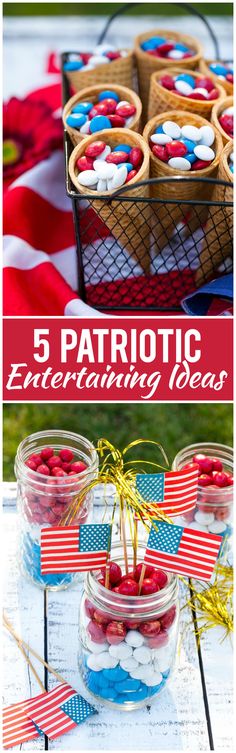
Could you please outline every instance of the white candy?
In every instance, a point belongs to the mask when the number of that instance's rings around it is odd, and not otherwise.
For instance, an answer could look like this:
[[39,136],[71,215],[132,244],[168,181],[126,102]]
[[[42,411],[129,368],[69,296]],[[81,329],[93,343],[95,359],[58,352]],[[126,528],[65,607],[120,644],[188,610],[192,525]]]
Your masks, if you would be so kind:
[[110,655],[120,660],[127,659],[132,656],[132,647],[123,641],[118,645],[110,645],[109,650]]
[[117,166],[113,164],[105,162],[103,161],[105,160],[96,159],[93,164],[93,167],[99,179],[104,180],[108,180],[112,179],[115,174],[117,170]]
[[215,520],[209,525],[208,530],[209,532],[215,534],[219,534],[223,533],[226,529],[227,527],[223,521],[219,521]]
[[100,655],[93,655],[93,654],[89,656],[87,662],[87,666],[94,671],[97,672],[101,670],[101,666],[98,663],[98,656]]
[[209,146],[201,145],[197,145],[193,150],[198,159],[205,161],[209,161],[214,159],[215,157],[215,152]]
[[199,511],[197,511],[194,517],[197,522],[203,525],[207,525],[205,526],[212,524],[215,518],[214,513],[207,513]]
[[169,50],[167,57],[169,58],[179,60],[177,59],[182,59],[183,55],[183,52],[179,50],[171,50],[170,52]]
[[184,125],[181,130],[181,135],[186,138],[195,142],[196,142],[200,141],[201,136],[200,135],[200,129],[194,126],[190,125]]
[[157,133],[152,135],[150,140],[155,144],[165,145],[166,144],[171,142],[172,141],[172,137],[164,133]]
[[158,685],[162,682],[162,675],[161,673],[157,671],[158,672],[153,672],[152,676],[149,677],[145,684],[151,687]]
[[126,119],[125,127],[128,128],[130,128],[131,124],[132,125],[134,118],[134,116],[130,116],[130,117]]
[[93,55],[89,60],[89,64],[93,66],[103,65],[103,64],[107,63],[109,59],[104,56],[97,55]]
[[198,530],[203,532],[207,532],[207,527],[198,523],[194,521],[189,524],[188,527],[194,530]]
[[135,648],[133,654],[134,658],[141,664],[148,664],[151,660],[151,651],[147,647],[143,646],[139,648]]
[[231,161],[234,162],[234,152],[231,152],[230,157]]
[[134,630],[129,630],[125,638],[125,642],[130,646],[137,648],[143,645],[144,643],[144,637],[138,631]]
[[147,679],[152,676],[153,671],[151,667],[147,665],[142,665],[135,669],[130,672],[130,676],[134,679],[138,679],[143,680]]
[[167,658],[162,656],[163,657],[158,658],[158,660],[154,662],[155,671],[164,673],[167,672],[168,668],[168,663]]
[[215,135],[214,131],[211,126],[203,126],[199,129],[200,137],[200,144],[202,144],[209,147],[213,144],[215,139]]
[[222,115],[233,115],[234,113],[234,108],[235,107],[231,106],[227,108],[222,112]]
[[162,125],[162,126],[164,133],[171,137],[173,139],[177,139],[179,138],[181,134],[181,130],[179,126],[175,122],[166,120]]
[[191,164],[188,160],[183,157],[173,157],[168,160],[168,165],[173,168],[180,170],[187,171],[191,169]]
[[99,179],[97,185],[97,191],[103,193],[107,191],[107,181],[105,180]]
[[89,187],[96,185],[99,178],[98,174],[93,170],[87,170],[80,172],[77,177],[78,181],[82,186]]
[[108,145],[106,145],[103,151],[99,156],[99,161],[104,161],[106,158],[111,152],[111,147]]
[[179,93],[187,96],[188,95],[192,93],[193,89],[190,84],[182,80],[179,80],[175,82],[175,88]]
[[102,669],[106,669],[115,668],[118,664],[118,659],[110,655],[108,651],[107,651],[97,655],[97,665]]
[[113,190],[120,187],[121,186],[125,183],[128,172],[126,167],[124,166],[126,165],[122,165],[119,169],[117,167],[115,173],[113,177],[109,182],[109,190]]
[[116,49],[111,45],[106,44],[108,43],[100,43],[102,44],[98,44],[95,48],[95,53],[96,55],[105,54],[108,52],[114,51]]
[[186,524],[186,520],[185,522],[184,517],[180,516],[175,516],[174,521],[175,525],[182,526],[182,527]]
[[201,87],[197,87],[194,89],[195,93],[198,93],[204,95],[202,96],[208,97],[208,92],[205,88]]
[[87,644],[88,649],[94,654],[98,654],[107,650],[108,645],[106,641],[106,643],[99,644],[94,642],[87,636],[86,642]]
[[90,127],[90,122],[88,119],[80,128],[80,133],[85,134],[85,135],[89,133]]
[[93,70],[95,66],[91,64],[90,65],[89,63],[85,65],[82,70],[84,71],[82,72],[89,70]]
[[120,664],[121,668],[128,672],[130,672],[138,668],[138,663],[134,658],[133,656],[130,657],[121,661],[120,660]]
[[126,100],[122,100],[118,102],[117,105],[117,110],[116,110],[117,112],[119,108],[124,105],[131,105],[129,104],[131,103]]

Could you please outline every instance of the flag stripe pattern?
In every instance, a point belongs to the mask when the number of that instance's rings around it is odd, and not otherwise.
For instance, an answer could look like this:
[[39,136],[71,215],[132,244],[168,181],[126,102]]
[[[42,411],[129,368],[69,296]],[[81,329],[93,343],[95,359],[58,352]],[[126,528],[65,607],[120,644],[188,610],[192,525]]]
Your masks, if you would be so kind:
[[41,695],[36,698],[31,700],[28,705],[28,714],[30,719],[37,725],[39,729],[51,739],[54,739],[77,726],[75,722],[69,717],[64,712],[59,706],[77,693],[71,686],[66,683],[63,683],[47,693]]
[[41,534],[41,574],[68,572],[87,571],[93,569],[98,569],[106,564],[111,542],[111,526],[107,524],[84,524],[75,526],[58,526],[42,529]]
[[161,521],[155,520],[155,525],[158,529],[152,527],[149,536],[144,561],[147,564],[162,568],[165,570],[206,581],[211,578],[219,551],[221,544],[221,537],[213,534],[207,533],[193,529],[174,525]]
[[197,499],[198,477],[198,468],[196,464],[196,467],[181,470],[155,474],[137,474],[136,479],[136,485],[137,489],[147,503],[156,503],[166,514],[171,516],[178,515],[191,511],[195,507]]
[[32,720],[27,717],[28,701],[25,701],[20,703],[12,705],[3,709],[2,725],[3,729],[3,747],[7,748],[19,745],[24,742],[38,737],[39,733]]

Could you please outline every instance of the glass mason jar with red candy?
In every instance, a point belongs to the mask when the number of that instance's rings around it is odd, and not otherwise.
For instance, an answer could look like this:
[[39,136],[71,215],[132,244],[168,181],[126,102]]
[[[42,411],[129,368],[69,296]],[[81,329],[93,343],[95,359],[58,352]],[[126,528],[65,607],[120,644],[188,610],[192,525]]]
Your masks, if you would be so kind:
[[[42,528],[63,524],[63,520],[66,514],[70,512],[74,501],[85,485],[98,475],[98,455],[92,443],[84,437],[71,432],[54,430],[35,433],[29,436],[21,442],[18,448],[15,460],[15,473],[17,480],[17,502],[20,521],[19,528],[19,554],[20,566],[23,574],[41,588],[62,589],[83,576],[76,573],[41,574],[40,553],[40,540]],[[82,524],[90,522],[93,504],[93,493],[88,492],[71,524]]]
[[[138,583],[142,567],[140,563],[135,570],[132,569],[133,547],[128,541],[127,550],[132,580],[136,580],[136,595],[127,595],[121,585],[125,583],[123,547],[120,543],[113,546],[111,551],[110,578],[109,588],[104,586],[104,572],[88,572],[85,582],[85,587],[80,606],[79,627],[80,648],[79,653],[79,669],[86,688],[101,702],[118,709],[127,711],[139,708],[150,702],[164,688],[173,669],[177,648],[179,614],[178,583],[176,576],[156,569],[156,592],[138,595]],[[137,562],[142,563],[146,545],[139,544]],[[147,565],[145,576],[149,581],[154,579],[154,569]]]
[[206,442],[188,446],[182,449],[176,456],[172,465],[173,470],[181,470],[193,462],[197,462],[199,466],[199,472],[197,502],[195,509],[181,516],[175,517],[174,523],[222,536],[222,545],[220,551],[220,557],[226,558],[231,548],[233,525],[233,451],[231,447],[215,443]]

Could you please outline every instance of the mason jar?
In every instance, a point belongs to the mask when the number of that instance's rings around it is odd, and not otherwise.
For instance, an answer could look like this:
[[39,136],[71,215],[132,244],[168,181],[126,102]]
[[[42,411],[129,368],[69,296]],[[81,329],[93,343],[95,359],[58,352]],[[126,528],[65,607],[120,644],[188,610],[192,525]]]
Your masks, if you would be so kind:
[[[222,537],[222,543],[219,556],[227,559],[232,544],[233,522],[233,484],[228,486],[220,487],[213,484],[207,486],[202,486],[198,485],[197,500],[195,508],[190,512],[174,518],[175,524],[186,526],[211,533],[214,533]],[[202,454],[208,457],[219,460],[223,470],[233,476],[233,448],[216,443],[208,443],[206,442],[190,445],[179,451],[173,462],[172,469],[177,471],[193,461],[193,456],[197,454]]]
[[[22,573],[40,587],[55,590],[66,588],[76,580],[81,579],[84,575],[76,573],[65,573],[42,575],[40,560],[40,541],[42,528],[60,525],[68,511],[73,510],[73,504],[77,496],[88,483],[98,475],[98,455],[92,443],[84,437],[71,432],[53,430],[34,433],[23,440],[18,448],[15,460],[15,473],[17,481],[17,503],[19,518],[19,562]],[[33,454],[39,455],[46,448],[52,449],[55,455],[66,448],[73,455],[73,463],[81,460],[85,467],[80,473],[73,472],[69,475],[56,477],[51,475],[47,476],[36,470],[32,470],[26,463]],[[70,524],[83,524],[91,521],[93,504],[93,492],[88,492]]]
[[[177,648],[179,614],[178,583],[176,576],[168,572],[166,585],[160,590],[148,596],[124,596],[103,586],[102,570],[95,572],[89,572],[86,576],[83,595],[80,606],[79,625],[79,669],[86,688],[98,701],[111,707],[127,711],[142,707],[160,693],[165,686],[173,669]],[[120,543],[112,547],[111,560],[119,564],[123,572],[123,547]],[[145,550],[145,543],[138,546],[138,561],[142,563]],[[127,546],[130,569],[132,569],[133,548],[129,541]]]

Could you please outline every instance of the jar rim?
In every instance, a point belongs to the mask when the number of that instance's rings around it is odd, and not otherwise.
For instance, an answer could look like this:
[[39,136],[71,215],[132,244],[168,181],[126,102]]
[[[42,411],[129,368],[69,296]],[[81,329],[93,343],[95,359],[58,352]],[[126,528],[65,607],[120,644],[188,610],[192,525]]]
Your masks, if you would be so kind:
[[[89,474],[95,471],[98,466],[98,454],[92,442],[85,437],[74,432],[70,432],[63,430],[51,429],[53,430],[43,430],[39,432],[34,432],[23,439],[18,446],[15,461],[15,472],[16,478],[20,477],[22,481],[35,486],[41,484],[44,489],[50,478],[50,488],[56,487],[63,490],[66,494],[67,489],[71,494],[71,488],[80,481],[87,479]],[[85,469],[79,473],[74,473],[73,476],[58,477],[46,476],[38,472],[36,468],[35,472],[27,466],[25,462],[29,455],[37,450],[37,441],[45,438],[45,445],[40,445],[40,448],[47,447],[47,438],[63,440],[63,448],[66,444],[66,440],[70,440],[70,442],[79,443],[83,444],[86,451],[90,453],[91,461]],[[88,462],[90,458],[86,455]],[[53,441],[51,443],[53,447]]]

